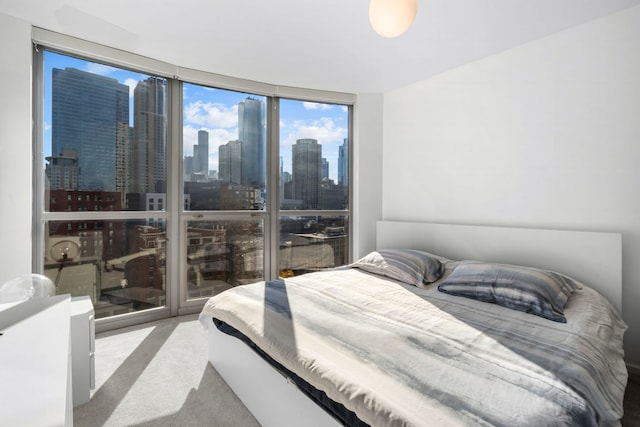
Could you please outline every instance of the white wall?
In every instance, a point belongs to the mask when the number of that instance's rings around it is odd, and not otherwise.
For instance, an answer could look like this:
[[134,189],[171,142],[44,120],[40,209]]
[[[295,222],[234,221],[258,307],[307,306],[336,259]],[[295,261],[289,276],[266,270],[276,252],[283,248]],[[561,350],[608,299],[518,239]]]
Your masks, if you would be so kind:
[[354,235],[354,259],[357,259],[374,250],[376,246],[376,222],[381,218],[382,200],[382,146],[383,98],[382,94],[359,94],[357,108],[355,116],[355,139],[357,144],[354,148],[354,175],[356,179],[354,183],[354,214],[357,219]]
[[0,77],[0,161],[0,285],[10,279],[20,275],[30,273],[32,269],[31,254],[32,162],[31,111],[31,28],[28,23],[0,14]]
[[461,67],[384,95],[383,172],[383,219],[390,219],[623,232],[623,316],[629,325],[625,343],[627,362],[640,366],[640,311],[635,306],[640,300],[640,144],[640,7],[636,7],[550,36]]

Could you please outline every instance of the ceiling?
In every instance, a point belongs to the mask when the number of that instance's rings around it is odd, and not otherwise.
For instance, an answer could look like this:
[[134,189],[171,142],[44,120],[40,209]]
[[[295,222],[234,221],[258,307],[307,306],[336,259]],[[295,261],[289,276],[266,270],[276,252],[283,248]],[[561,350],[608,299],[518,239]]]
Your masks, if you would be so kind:
[[20,18],[36,26],[128,51],[183,67],[273,84],[355,93],[381,93],[421,80],[466,63],[639,4],[640,0],[420,0],[418,14],[411,28],[395,39],[384,39],[373,32],[368,21],[368,0],[57,0],[0,0],[0,12]]

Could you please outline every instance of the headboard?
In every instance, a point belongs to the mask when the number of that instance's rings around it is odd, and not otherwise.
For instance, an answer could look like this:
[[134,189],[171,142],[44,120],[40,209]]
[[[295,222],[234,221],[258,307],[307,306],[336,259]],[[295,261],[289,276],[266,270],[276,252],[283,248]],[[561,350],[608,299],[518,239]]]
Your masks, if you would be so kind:
[[539,229],[411,222],[389,221],[377,221],[376,248],[407,248],[423,250],[455,260],[463,259],[505,263],[548,269],[570,276],[595,289],[608,299],[615,308],[622,314],[622,234],[616,233]]

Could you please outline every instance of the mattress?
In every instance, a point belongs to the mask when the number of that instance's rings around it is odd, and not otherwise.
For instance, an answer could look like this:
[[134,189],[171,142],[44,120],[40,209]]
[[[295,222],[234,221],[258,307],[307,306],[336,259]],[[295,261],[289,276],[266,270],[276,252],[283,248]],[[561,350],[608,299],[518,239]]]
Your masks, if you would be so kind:
[[231,326],[277,363],[356,415],[358,421],[377,426],[443,425],[594,425],[619,425],[627,373],[623,358],[622,339],[626,326],[614,308],[598,293],[586,285],[575,291],[564,309],[567,323],[560,323],[505,307],[438,292],[438,281],[428,286],[418,287],[353,268],[342,269],[308,274],[284,280],[262,282],[230,289],[210,299],[201,313],[202,322],[209,322],[214,318]]

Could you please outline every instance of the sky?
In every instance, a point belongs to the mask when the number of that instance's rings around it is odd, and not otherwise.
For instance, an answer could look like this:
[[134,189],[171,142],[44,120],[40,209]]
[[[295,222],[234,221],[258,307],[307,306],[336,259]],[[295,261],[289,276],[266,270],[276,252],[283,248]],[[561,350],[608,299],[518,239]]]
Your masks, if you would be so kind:
[[[206,130],[209,134],[209,170],[218,170],[218,146],[238,138],[238,104],[249,97],[267,102],[263,96],[237,92],[185,83],[183,89],[183,156],[193,156],[193,145],[197,144],[197,134],[199,130]],[[282,157],[285,171],[291,172],[291,148],[297,139],[308,138],[316,139],[322,146],[322,156],[329,161],[329,177],[337,183],[337,168],[338,150],[348,135],[348,107],[342,105],[306,102],[295,100],[280,99],[280,157]],[[45,60],[44,156],[50,155],[51,145],[51,69],[56,68],[62,69],[69,67],[113,78],[129,87],[130,101],[130,115],[133,115],[133,91],[137,83],[149,77],[148,75],[78,59],[46,51]],[[130,116],[130,126],[134,122]]]

